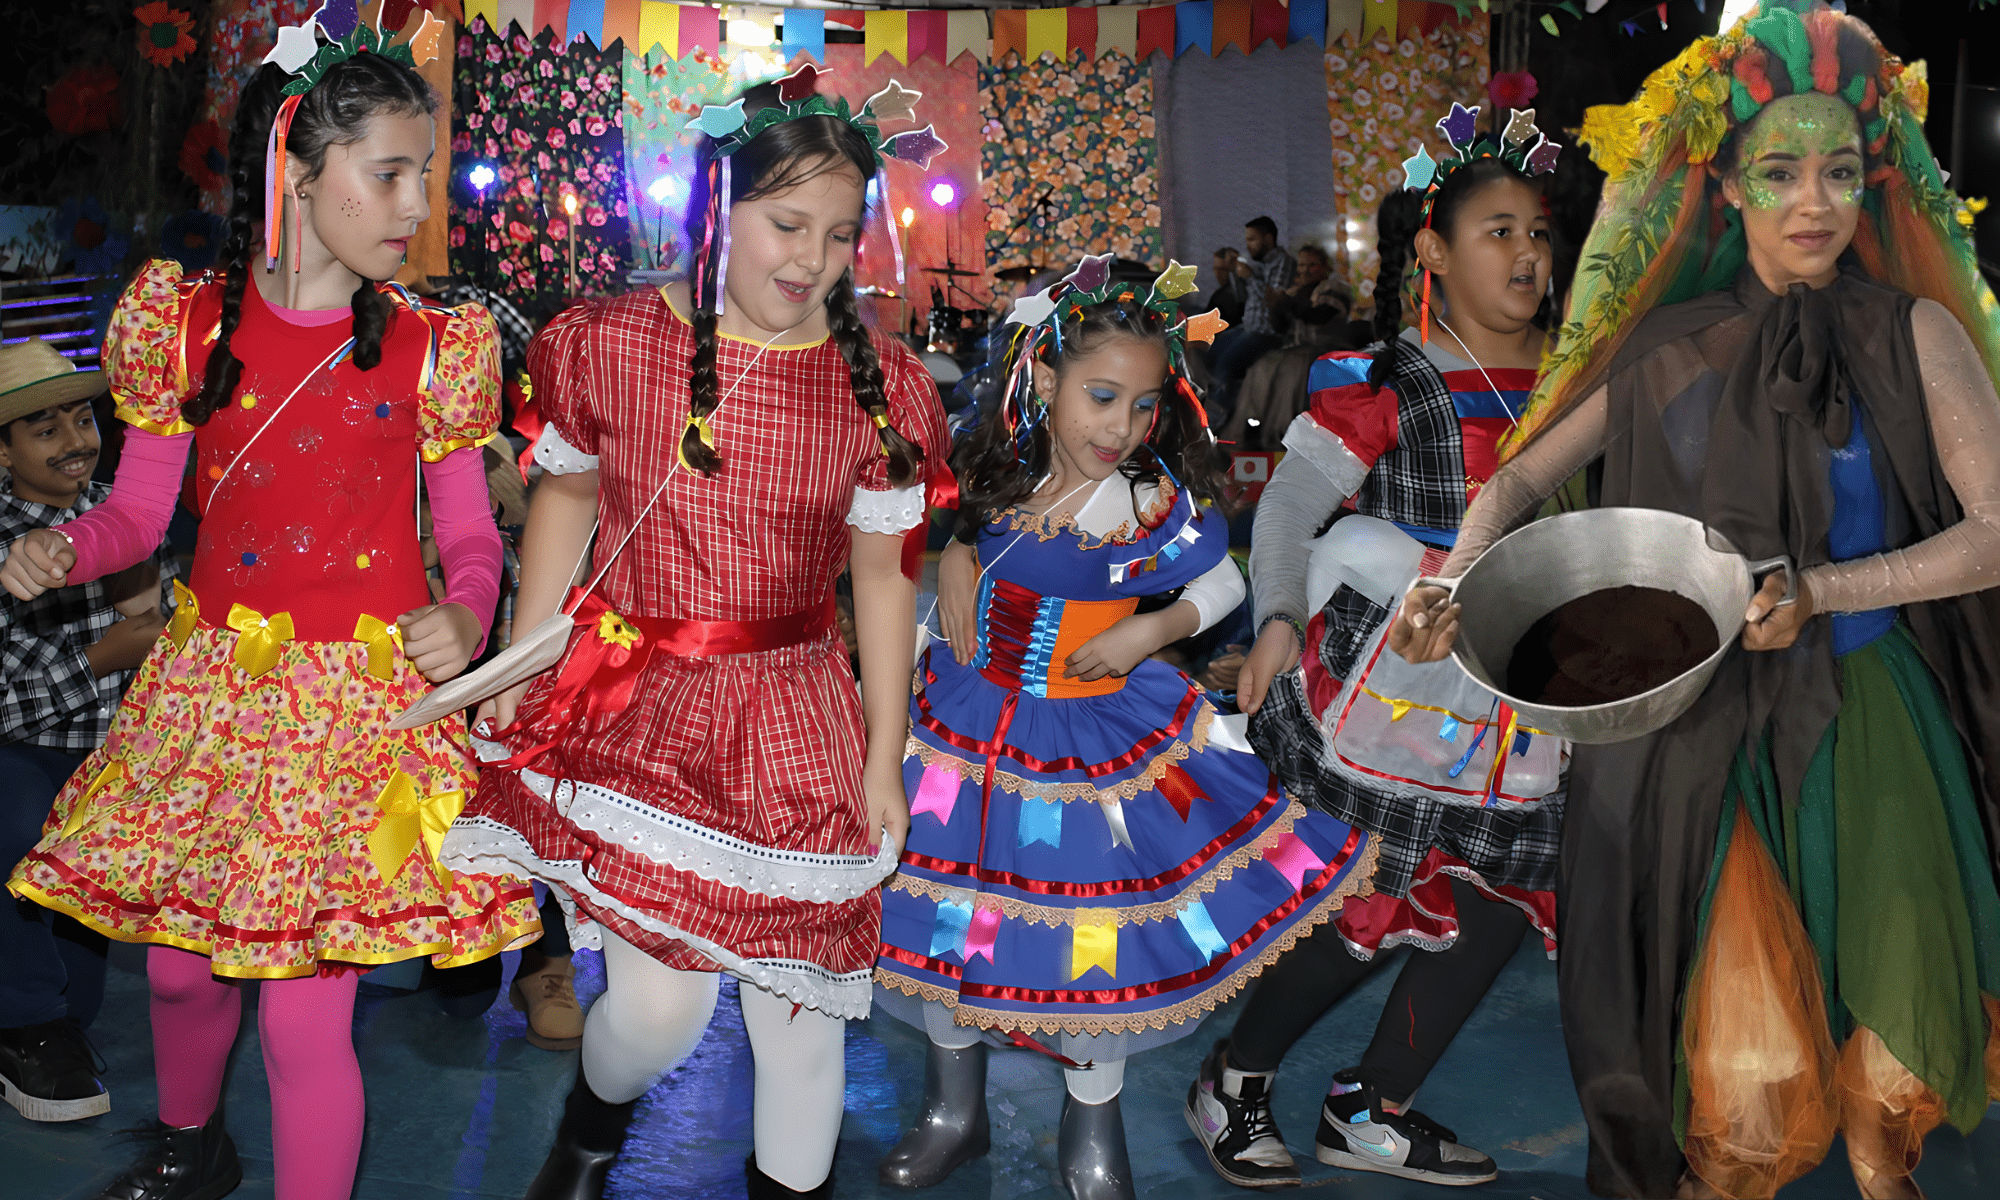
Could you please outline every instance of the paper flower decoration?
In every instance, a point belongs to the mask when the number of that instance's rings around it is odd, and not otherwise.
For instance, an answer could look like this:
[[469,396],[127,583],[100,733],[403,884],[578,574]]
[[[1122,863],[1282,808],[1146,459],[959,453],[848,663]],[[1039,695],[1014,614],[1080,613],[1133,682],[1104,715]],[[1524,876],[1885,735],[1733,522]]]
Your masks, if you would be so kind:
[[1428,153],[1428,149],[1420,146],[1416,154],[1403,161],[1402,166],[1405,173],[1405,188],[1421,191],[1429,188],[1436,175],[1437,163]]
[[279,28],[275,45],[262,61],[268,63],[275,63],[287,72],[296,74],[311,60],[317,51],[317,43],[309,23],[301,26],[284,26]]
[[[418,0],[383,0],[378,26],[384,33],[402,30],[407,27],[408,19],[419,7]],[[428,0],[424,7],[428,10]]]
[[119,270],[129,246],[128,239],[110,230],[110,217],[93,196],[65,202],[58,211],[55,228],[66,235],[67,245],[64,256],[73,258],[78,272],[92,274],[112,274]]
[[1021,324],[1032,328],[1048,318],[1055,310],[1055,301],[1049,294],[1049,289],[1045,288],[1042,292],[1018,298],[1006,323],[1011,324]]
[[426,10],[419,28],[408,42],[415,63],[422,64],[436,58],[439,52],[445,24]]
[[1213,309],[1189,318],[1184,322],[1186,341],[1212,343],[1215,336],[1229,327],[1229,323],[1220,315],[1219,310]]
[[119,94],[120,76],[107,65],[92,65],[73,68],[47,89],[46,111],[51,124],[59,133],[76,136],[106,131],[118,125],[122,119]]
[[1196,268],[1170,259],[1167,269],[1154,281],[1153,289],[1157,294],[1170,300],[1177,299],[1196,290]]
[[1452,145],[1458,146],[1472,140],[1476,133],[1476,121],[1480,108],[1476,106],[1469,110],[1454,100],[1448,115],[1437,122],[1437,127]]
[[197,45],[192,37],[193,21],[189,13],[170,7],[160,0],[154,0],[134,10],[134,17],[138,25],[139,46],[141,54],[156,67],[170,67],[193,52]]
[[188,130],[177,162],[181,170],[203,191],[220,191],[228,185],[225,135],[217,122],[210,120],[197,123]]
[[1535,98],[1539,91],[1539,85],[1533,74],[1527,71],[1497,73],[1491,79],[1488,86],[1488,96],[1494,105],[1496,111],[1520,108]]
[[1088,256],[1082,259],[1078,267],[1063,279],[1079,293],[1090,293],[1101,289],[1109,280],[1109,267],[1113,256],[1108,253],[1098,256]]
[[703,133],[712,138],[720,139],[742,129],[746,123],[743,107],[744,101],[740,97],[727,105],[705,105],[694,119],[685,128]]
[[1516,109],[1510,110],[1510,119],[1502,135],[1503,142],[1509,145],[1524,145],[1532,142],[1540,132],[1535,123],[1535,110],[1531,108],[1524,110]]
[[882,146],[882,154],[912,163],[920,169],[926,169],[933,158],[948,148],[948,144],[934,133],[934,126],[926,125],[923,129],[898,134],[886,140]]
[[806,99],[815,93],[817,80],[833,72],[808,62],[789,75],[777,80],[777,88],[780,101],[787,104],[795,103]]
[[327,0],[308,18],[307,27],[316,22],[329,38],[336,40],[344,39],[353,32],[360,23],[360,16],[356,0]]
[[868,99],[864,105],[864,111],[871,113],[877,121],[915,120],[915,103],[922,98],[923,92],[904,88],[897,80],[891,79],[887,87]]

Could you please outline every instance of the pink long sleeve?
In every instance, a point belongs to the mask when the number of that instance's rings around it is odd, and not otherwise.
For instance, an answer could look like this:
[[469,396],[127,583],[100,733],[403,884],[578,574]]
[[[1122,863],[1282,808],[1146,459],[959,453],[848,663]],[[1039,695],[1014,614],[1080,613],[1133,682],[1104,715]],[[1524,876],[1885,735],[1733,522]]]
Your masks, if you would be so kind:
[[110,496],[101,504],[60,527],[73,544],[78,558],[67,582],[82,583],[130,567],[151,555],[163,542],[179,494],[193,433],[158,435],[130,425],[125,429],[123,447]]
[[491,512],[482,448],[475,445],[455,450],[436,463],[424,463],[423,472],[429,494],[434,536],[446,581],[446,602],[462,604],[481,622],[481,645],[473,650],[475,659],[482,650],[498,604],[503,553],[502,541]]

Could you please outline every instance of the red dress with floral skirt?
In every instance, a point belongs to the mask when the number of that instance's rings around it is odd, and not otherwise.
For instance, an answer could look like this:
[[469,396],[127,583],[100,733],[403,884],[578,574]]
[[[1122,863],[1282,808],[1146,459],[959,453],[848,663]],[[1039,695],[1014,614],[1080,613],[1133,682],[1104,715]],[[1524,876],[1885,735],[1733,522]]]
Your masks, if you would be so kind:
[[[521,770],[489,761],[477,795],[446,840],[447,862],[526,871],[558,885],[586,917],[678,970],[722,970],[834,1016],[866,1014],[881,914],[877,886],[895,867],[895,849],[867,826],[862,785],[865,733],[856,685],[842,640],[827,624],[823,633],[778,649],[703,657],[653,649],[628,681],[630,696],[559,722],[549,712],[558,669],[537,680],[524,702],[504,755],[549,744]],[[848,367],[831,339],[771,346],[719,336],[716,370],[723,401],[711,421],[724,466],[714,479],[677,471],[650,515],[633,523],[673,464],[686,413],[693,330],[656,291],[570,308],[538,336],[529,354],[536,401],[565,444],[599,461],[600,554],[633,535],[594,593],[615,613],[580,621],[571,647],[656,620],[806,625],[823,615],[848,555],[852,527],[892,533],[922,521],[921,489],[891,489],[874,424],[852,397]],[[926,451],[926,465],[943,463],[948,441],[934,387],[913,354],[891,338],[877,338],[893,424]]]

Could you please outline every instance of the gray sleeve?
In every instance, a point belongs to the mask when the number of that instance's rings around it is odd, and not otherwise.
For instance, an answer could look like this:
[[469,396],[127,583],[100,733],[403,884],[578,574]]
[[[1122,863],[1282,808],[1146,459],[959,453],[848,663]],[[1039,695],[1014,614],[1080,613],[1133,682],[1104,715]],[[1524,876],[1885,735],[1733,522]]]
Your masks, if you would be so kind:
[[1259,630],[1272,615],[1290,616],[1303,624],[1311,615],[1306,609],[1310,542],[1350,493],[1343,492],[1328,475],[1305,456],[1294,451],[1278,464],[1258,503],[1253,528],[1250,568],[1255,627]]

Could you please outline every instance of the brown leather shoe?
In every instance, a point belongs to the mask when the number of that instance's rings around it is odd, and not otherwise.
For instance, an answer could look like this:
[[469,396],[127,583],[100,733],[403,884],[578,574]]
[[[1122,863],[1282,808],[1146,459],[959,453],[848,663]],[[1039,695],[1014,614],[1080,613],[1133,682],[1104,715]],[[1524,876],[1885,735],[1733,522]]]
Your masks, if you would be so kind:
[[514,1008],[527,1014],[527,1040],[535,1046],[550,1050],[569,1050],[580,1046],[584,1027],[584,1013],[579,1004],[573,987],[574,967],[571,958],[551,958],[536,973],[517,975],[510,990],[510,1000]]

